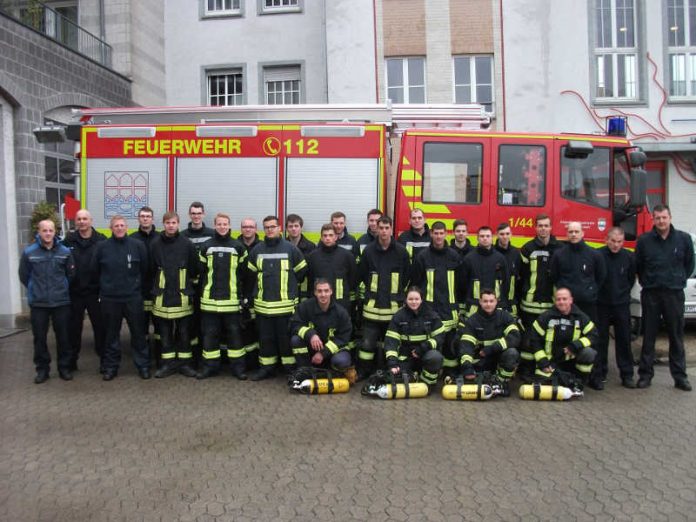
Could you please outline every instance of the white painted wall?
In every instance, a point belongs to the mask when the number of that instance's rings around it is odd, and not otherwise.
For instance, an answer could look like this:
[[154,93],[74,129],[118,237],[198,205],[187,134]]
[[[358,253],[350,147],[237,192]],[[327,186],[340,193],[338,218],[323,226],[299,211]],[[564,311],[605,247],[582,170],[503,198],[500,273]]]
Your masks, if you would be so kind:
[[372,0],[331,0],[326,3],[326,30],[328,103],[377,103],[375,56],[375,36]]
[[17,210],[16,205],[14,144],[13,115],[12,108],[6,100],[0,96],[0,221],[4,224],[0,229],[0,281],[4,281],[3,297],[0,301],[0,315],[13,315],[21,312],[21,302],[20,283],[18,277],[19,253],[17,248],[18,242]]

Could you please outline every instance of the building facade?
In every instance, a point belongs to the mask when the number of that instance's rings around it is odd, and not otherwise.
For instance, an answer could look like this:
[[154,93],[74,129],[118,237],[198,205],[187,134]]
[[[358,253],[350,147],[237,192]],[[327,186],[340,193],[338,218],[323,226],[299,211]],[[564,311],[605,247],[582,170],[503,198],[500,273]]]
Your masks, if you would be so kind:
[[502,1],[504,55],[500,59],[505,72],[504,128],[522,131],[604,133],[606,116],[626,116],[629,137],[648,154],[648,199],[650,206],[662,201],[670,205],[676,227],[696,233],[696,214],[691,210],[696,194],[696,46],[696,23],[694,2],[686,0],[590,0],[583,2],[545,0]]

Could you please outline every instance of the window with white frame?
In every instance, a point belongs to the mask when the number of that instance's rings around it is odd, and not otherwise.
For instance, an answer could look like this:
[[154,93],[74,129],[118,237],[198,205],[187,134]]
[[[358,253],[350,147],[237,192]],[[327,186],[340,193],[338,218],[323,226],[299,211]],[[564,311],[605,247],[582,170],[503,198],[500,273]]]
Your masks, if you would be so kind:
[[208,105],[215,106],[225,106],[240,105],[244,104],[243,75],[241,70],[231,70],[229,71],[219,71],[208,73],[207,78]]
[[205,4],[205,16],[219,16],[240,14],[241,10],[240,4],[241,0],[204,0]]
[[263,73],[264,81],[264,96],[266,103],[271,105],[280,104],[297,104],[301,103],[301,71],[299,65],[295,66],[264,67]]
[[[45,193],[46,201],[53,204],[58,211],[67,194],[74,197],[75,191],[74,162],[75,164],[73,145],[72,141],[55,143],[48,143],[44,144],[44,155]],[[61,123],[47,119],[45,121],[45,125],[61,125]]]
[[696,97],[696,0],[667,0],[667,29],[669,76],[669,98],[691,98]]
[[407,58],[388,58],[386,61],[387,83],[387,98],[394,103],[404,104],[415,103],[425,103],[425,59],[421,57],[409,57]]
[[299,10],[301,6],[299,0],[263,0],[263,12],[293,11]]
[[477,55],[473,56],[454,56],[454,65],[455,103],[477,103],[483,105],[487,112],[493,112],[494,93],[493,88],[493,57],[489,55]]
[[594,38],[594,97],[599,100],[636,100],[640,99],[639,84],[639,61],[638,8],[637,4],[639,0],[594,0],[593,6]]

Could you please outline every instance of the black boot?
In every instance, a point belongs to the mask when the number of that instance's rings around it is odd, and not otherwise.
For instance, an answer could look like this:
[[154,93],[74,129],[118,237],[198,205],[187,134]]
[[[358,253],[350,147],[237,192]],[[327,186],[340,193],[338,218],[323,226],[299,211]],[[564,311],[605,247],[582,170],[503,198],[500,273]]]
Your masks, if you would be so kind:
[[245,366],[243,362],[233,364],[231,368],[233,376],[240,380],[247,380],[248,376],[245,370]]
[[155,374],[155,378],[164,378],[172,375],[177,372],[177,366],[176,361],[171,360],[171,361],[164,362],[156,372]]
[[260,381],[274,376],[275,374],[274,370],[270,367],[262,366],[260,368],[252,373],[250,377],[250,381]]
[[179,367],[179,373],[185,376],[186,377],[197,377],[197,373],[194,369],[189,363],[185,363]]

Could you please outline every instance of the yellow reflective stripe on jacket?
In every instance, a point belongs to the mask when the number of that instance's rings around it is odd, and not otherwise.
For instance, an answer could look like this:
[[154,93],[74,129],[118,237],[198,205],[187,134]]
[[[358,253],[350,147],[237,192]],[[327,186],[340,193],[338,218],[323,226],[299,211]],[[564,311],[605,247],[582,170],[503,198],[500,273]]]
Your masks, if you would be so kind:
[[448,270],[447,273],[448,297],[450,304],[456,304],[455,287],[455,270]]
[[377,293],[378,289],[378,274],[374,273],[372,275],[371,273],[370,286],[370,291],[373,293]]
[[434,300],[434,277],[435,273],[434,269],[428,269],[426,273],[426,292],[425,301],[432,303]]
[[401,290],[399,287],[399,281],[400,277],[398,272],[395,272],[391,273],[391,291],[390,289],[391,294],[397,294],[401,292]]
[[284,301],[288,300],[288,283],[289,273],[288,275],[289,267],[289,259],[281,259],[280,264],[281,268],[280,273],[280,300]]
[[477,300],[480,298],[480,282],[479,280],[475,280],[473,284],[473,298]]
[[310,330],[314,328],[314,325],[311,321],[308,325],[300,327],[300,328],[297,335],[303,339],[307,334]]
[[336,299],[339,300],[343,299],[344,295],[344,293],[343,280],[339,278],[335,281],[336,290],[335,288],[336,294]]

